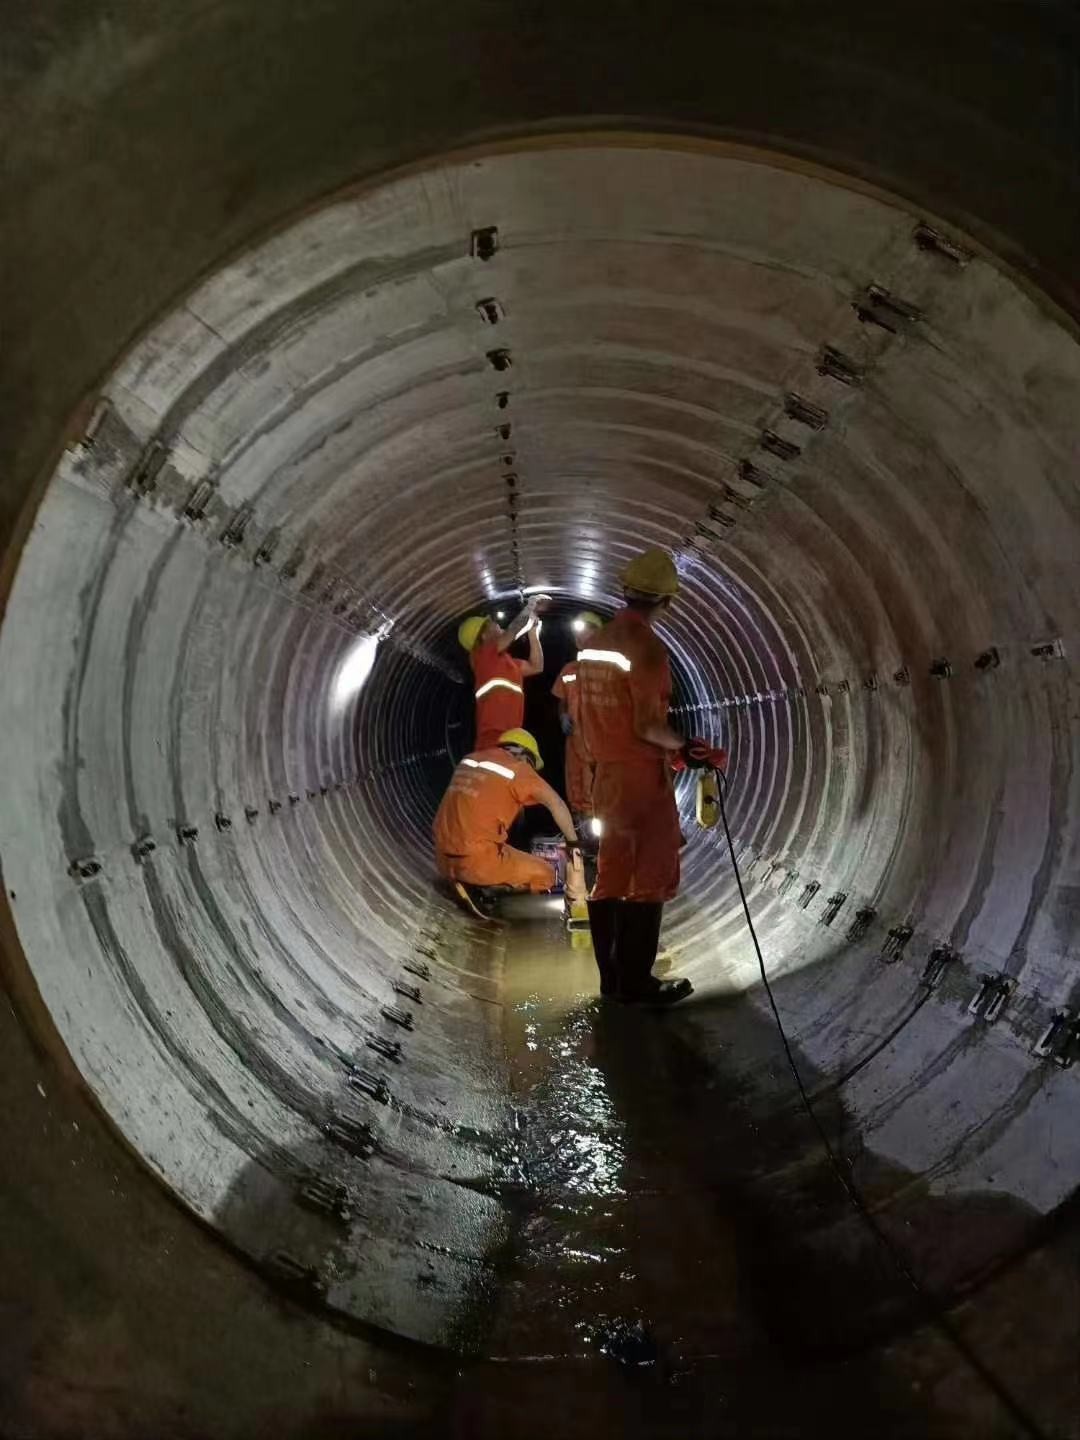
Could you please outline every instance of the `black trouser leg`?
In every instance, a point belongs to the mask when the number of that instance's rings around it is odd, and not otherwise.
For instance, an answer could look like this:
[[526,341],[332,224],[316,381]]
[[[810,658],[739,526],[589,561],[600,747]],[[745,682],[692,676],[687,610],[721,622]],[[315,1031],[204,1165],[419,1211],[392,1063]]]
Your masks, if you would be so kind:
[[640,998],[656,988],[659,982],[651,974],[658,948],[663,908],[663,902],[644,902],[622,900],[613,902],[619,909],[615,924],[614,964],[619,992],[624,998]]
[[587,902],[593,951],[599,971],[601,994],[613,994],[618,987],[618,976],[614,959],[617,934],[617,908],[622,902],[615,900],[591,901]]

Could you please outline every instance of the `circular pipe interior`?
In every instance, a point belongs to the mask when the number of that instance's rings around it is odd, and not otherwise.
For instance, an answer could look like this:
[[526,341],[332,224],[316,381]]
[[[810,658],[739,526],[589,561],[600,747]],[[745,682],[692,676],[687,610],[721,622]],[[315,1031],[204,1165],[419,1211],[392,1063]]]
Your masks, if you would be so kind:
[[[429,823],[465,737],[466,675],[453,635],[463,614],[543,588],[570,607],[617,605],[619,569],[638,548],[662,543],[677,555],[683,590],[664,630],[679,680],[675,722],[730,748],[729,815],[759,937],[798,1062],[880,1223],[942,1305],[963,1299],[1033,1246],[1076,1188],[1080,1157],[1068,1016],[1075,1012],[1075,685],[1080,351],[1062,319],[983,247],[922,211],[766,154],[617,136],[452,156],[324,205],[218,269],[151,326],[120,360],[47,486],[22,553],[0,638],[0,728],[6,791],[0,826],[5,885],[23,954],[64,1047],[112,1125],[176,1197],[272,1277],[340,1321],[431,1345],[498,1354],[506,1339],[486,1317],[499,1256],[519,1224],[507,1196],[507,1138],[515,1133],[500,1006],[513,991],[514,929],[472,926],[434,888]],[[684,780],[684,886],[665,916],[664,953],[697,995],[666,1022],[778,1138],[798,1123],[797,1098],[782,1067],[721,831],[697,832]],[[812,1220],[811,1136],[739,1160],[845,1276],[870,1273],[872,1247],[838,1191]],[[882,1281],[846,1298],[845,1332],[903,1333],[923,1317]],[[350,1204],[307,1194],[318,1179]]]

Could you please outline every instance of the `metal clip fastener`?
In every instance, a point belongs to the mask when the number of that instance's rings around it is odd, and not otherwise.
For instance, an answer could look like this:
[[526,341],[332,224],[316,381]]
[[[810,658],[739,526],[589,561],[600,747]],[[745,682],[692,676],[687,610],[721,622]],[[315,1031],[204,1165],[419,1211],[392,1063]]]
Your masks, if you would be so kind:
[[827,898],[819,923],[826,927],[831,926],[847,898],[846,892],[838,892]]
[[958,958],[952,947],[946,944],[942,944],[933,948],[930,953],[923,971],[920,983],[928,989],[935,989],[942,978],[947,967]]
[[412,1013],[398,1007],[385,1006],[379,1011],[384,1019],[405,1029],[410,1030],[414,1029],[414,1019]]
[[351,1071],[347,1081],[350,1088],[364,1094],[381,1103],[388,1103],[390,1099],[390,1091],[385,1079],[373,1072],[359,1067]]
[[1033,1053],[1043,1058],[1049,1058],[1062,1068],[1068,1068],[1080,1054],[1080,1018],[1067,1006],[1054,1013],[1049,1025],[1033,1048]]
[[797,903],[799,908],[803,910],[807,909],[821,888],[820,882],[814,881],[808,883],[804,888]]
[[400,1061],[402,1056],[402,1049],[401,1042],[384,1038],[380,1036],[375,1036],[370,1038],[365,1042],[367,1046],[385,1058],[395,1063]]
[[848,941],[856,942],[864,938],[876,916],[875,908],[865,907],[857,910],[853,921],[847,932]]
[[365,1159],[371,1155],[376,1147],[375,1135],[371,1127],[361,1120],[350,1116],[334,1114],[321,1127],[328,1138],[358,1158]]
[[499,235],[497,226],[487,226],[472,230],[470,241],[470,256],[486,262],[493,258],[499,247]]
[[900,959],[908,942],[912,937],[914,930],[912,926],[907,924],[894,927],[888,931],[886,939],[882,946],[881,955],[882,959],[893,961]]
[[981,977],[979,987],[968,1008],[969,1013],[989,1024],[997,1020],[1005,1007],[1010,996],[1016,987],[1016,981],[1011,977],[1003,975],[986,975]]
[[81,881],[90,880],[102,872],[102,863],[92,856],[74,859],[68,867],[68,874]]
[[305,1178],[298,1189],[298,1199],[306,1208],[327,1214],[343,1222],[349,1219],[351,1212],[348,1191],[345,1185],[313,1173]]

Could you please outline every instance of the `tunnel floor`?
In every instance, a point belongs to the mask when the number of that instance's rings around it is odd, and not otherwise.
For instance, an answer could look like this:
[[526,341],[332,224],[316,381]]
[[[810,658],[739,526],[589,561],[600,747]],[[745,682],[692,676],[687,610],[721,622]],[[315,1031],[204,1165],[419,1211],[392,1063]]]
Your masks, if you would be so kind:
[[[868,1424],[889,1435],[965,1433],[978,1415],[981,1434],[1015,1434],[939,1336],[919,1327],[894,1271],[857,1227],[804,1116],[793,1109],[767,1120],[745,1077],[748,1062],[762,1063],[778,1086],[792,1083],[780,1068],[777,1039],[743,1001],[719,1006],[692,1001],[668,1013],[630,1011],[598,1000],[588,935],[567,936],[555,900],[536,896],[513,902],[505,937],[505,1034],[515,1106],[517,1143],[501,1190],[515,1218],[510,1243],[492,1262],[499,1281],[471,1339],[490,1358],[461,1377],[457,1433],[539,1433],[556,1424],[561,1434],[863,1434]],[[701,1026],[726,1038],[710,1055],[738,1054],[738,1066],[701,1060]],[[672,968],[662,951],[657,973]]]
[[[759,1205],[754,1172],[778,1145],[795,1159],[801,1203],[829,1212],[838,1198],[801,1117],[789,1117],[762,1134],[754,1100],[733,1077],[697,1058],[694,1003],[664,1014],[631,1011],[598,1001],[588,935],[566,936],[556,900],[534,897],[513,901],[505,941],[505,1036],[517,1117],[517,1144],[502,1191],[516,1218],[510,1242],[494,1263],[500,1282],[475,1337],[490,1359],[461,1380],[460,1431],[509,1431],[523,1422],[523,1396],[537,1401],[530,1423],[574,1434],[848,1434],[885,1422],[889,1434],[942,1433],[943,1415],[925,1392],[931,1371],[952,1363],[932,1337],[893,1355],[881,1352],[867,1323],[867,1294],[891,1287],[876,1255],[834,1265],[827,1285],[818,1257],[796,1241],[799,1214]],[[731,1033],[766,1054],[776,1039],[738,1003],[722,1009]],[[658,974],[672,967],[661,951]]]

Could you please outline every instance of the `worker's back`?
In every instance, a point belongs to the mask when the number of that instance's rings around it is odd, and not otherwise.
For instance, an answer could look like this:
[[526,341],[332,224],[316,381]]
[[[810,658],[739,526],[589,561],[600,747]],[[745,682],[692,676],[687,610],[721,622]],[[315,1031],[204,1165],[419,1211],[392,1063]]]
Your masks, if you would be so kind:
[[664,757],[658,747],[639,738],[638,731],[643,721],[665,722],[671,691],[670,668],[665,647],[639,612],[625,608],[606,624],[577,655],[577,721],[587,751],[595,762],[655,761]]
[[517,758],[501,747],[491,747],[473,752],[459,763],[436,815],[433,827],[436,848],[442,855],[461,856],[481,848],[505,843],[507,833],[523,807],[530,804],[546,803],[551,790],[528,762]]

